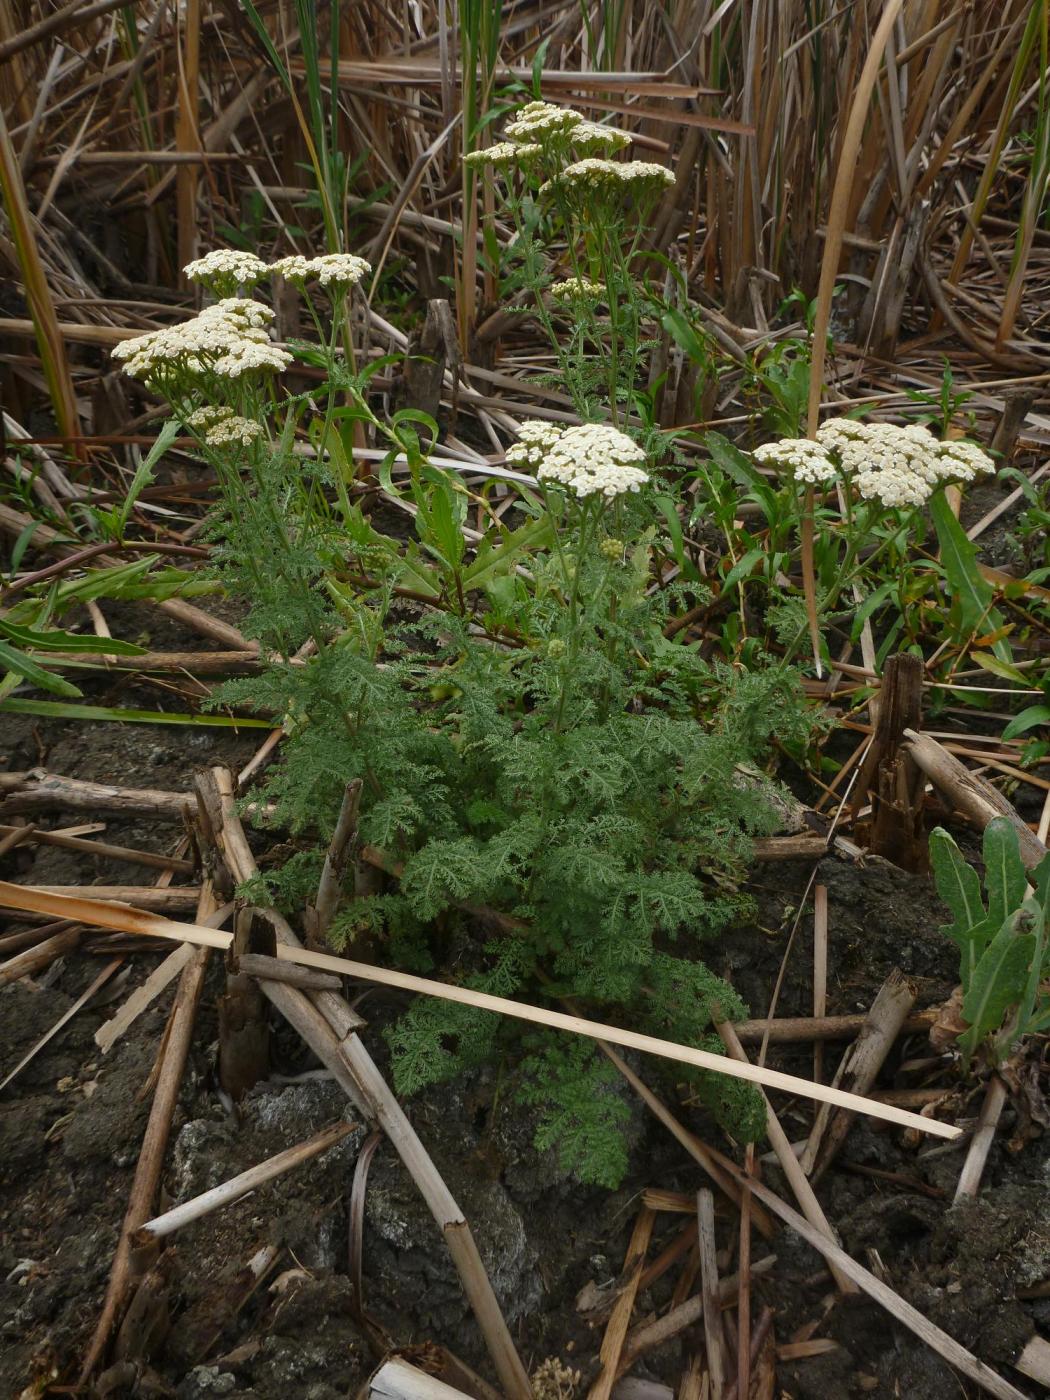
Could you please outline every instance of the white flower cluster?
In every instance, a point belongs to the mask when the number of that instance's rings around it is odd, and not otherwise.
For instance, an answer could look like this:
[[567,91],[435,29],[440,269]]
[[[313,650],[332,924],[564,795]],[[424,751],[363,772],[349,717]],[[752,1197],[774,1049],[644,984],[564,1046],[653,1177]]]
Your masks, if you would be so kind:
[[247,446],[262,436],[263,430],[262,425],[255,421],[230,413],[213,423],[204,433],[204,442],[212,447],[235,445]]
[[830,419],[818,428],[815,439],[787,439],[757,448],[753,455],[762,463],[789,467],[796,480],[811,484],[826,484],[839,475],[853,483],[861,499],[878,501],[888,508],[922,506],[944,481],[966,482],[994,470],[994,462],[977,444],[959,440],[941,442],[925,426],[913,424],[864,423],[850,418]]
[[765,465],[789,468],[795,480],[810,484],[824,484],[834,479],[838,474],[838,468],[818,442],[807,438],[785,439],[755,448],[753,455],[757,461]]
[[190,282],[200,283],[219,296],[236,291],[238,287],[250,288],[265,276],[267,269],[265,263],[253,253],[232,249],[216,249],[186,265],[182,271]]
[[553,283],[550,288],[550,295],[554,300],[566,302],[579,301],[601,301],[605,295],[605,288],[599,283],[587,278],[571,278]]
[[628,132],[600,123],[583,119],[571,129],[571,144],[584,155],[599,151],[617,152],[621,151],[631,144],[632,137]]
[[505,129],[505,137],[516,144],[526,142],[541,142],[553,135],[564,134],[572,131],[584,123],[585,119],[575,110],[540,101],[533,101],[520,108],[515,118]]
[[543,421],[531,420],[521,424],[518,442],[507,451],[507,462],[534,470],[539,480],[555,482],[582,498],[597,494],[609,499],[637,491],[650,477],[640,466],[646,455],[634,440],[613,427],[603,424],[585,424],[562,429]]
[[520,425],[517,442],[507,449],[506,460],[509,465],[526,470],[537,471],[546,454],[554,447],[561,435],[563,430],[554,424],[541,420],[526,420]]
[[372,271],[371,265],[364,259],[356,255],[341,253],[308,258],[301,255],[290,255],[277,260],[267,270],[300,287],[315,279],[326,287],[353,287]]
[[558,175],[541,187],[541,195],[559,190],[575,195],[612,192],[637,194],[644,191],[651,192],[674,183],[674,173],[667,167],[653,162],[633,161],[622,162],[596,157],[589,157],[569,165]]
[[188,321],[124,341],[113,350],[113,357],[123,362],[125,372],[148,383],[168,380],[174,377],[211,374],[235,379],[257,371],[281,371],[293,360],[291,355],[271,343],[265,326],[274,313],[252,300],[229,298],[207,307]]
[[206,431],[222,420],[234,417],[234,411],[230,406],[214,405],[205,405],[196,409],[186,416],[184,422],[187,427],[197,431]]
[[537,143],[517,143],[509,141],[502,141],[485,148],[471,152],[464,157],[464,164],[472,168],[490,166],[496,169],[507,169],[516,167],[540,155],[543,147]]

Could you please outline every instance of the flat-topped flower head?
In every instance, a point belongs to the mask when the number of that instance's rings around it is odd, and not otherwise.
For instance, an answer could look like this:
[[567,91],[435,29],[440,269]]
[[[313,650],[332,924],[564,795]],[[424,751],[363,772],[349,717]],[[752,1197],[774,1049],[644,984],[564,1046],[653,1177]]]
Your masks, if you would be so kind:
[[995,468],[990,458],[978,445],[962,440],[940,442],[926,426],[915,424],[867,423],[841,418],[826,421],[817,431],[816,438],[823,449],[837,458],[843,475],[851,479],[860,497],[893,508],[923,505],[938,487],[948,481],[966,482]]
[[653,162],[633,161],[622,162],[600,157],[587,157],[569,165],[558,175],[541,187],[540,194],[560,193],[577,200],[597,195],[631,196],[637,198],[653,195],[674,183],[674,173],[667,167]]
[[584,157],[601,152],[614,153],[622,151],[631,144],[632,138],[629,133],[617,128],[589,120],[584,120],[571,129],[571,144],[580,155]]
[[310,260],[310,273],[326,288],[349,288],[357,284],[372,271],[371,265],[364,259],[356,255],[343,253],[320,256]]
[[191,262],[184,267],[183,271],[188,281],[200,284],[220,297],[232,296],[239,288],[250,288],[265,276],[267,268],[265,263],[253,253],[232,249],[216,249]]
[[575,277],[553,283],[550,288],[550,295],[554,300],[566,303],[579,302],[591,303],[603,300],[606,294],[603,285],[590,279]]
[[184,420],[185,426],[195,430],[205,432],[220,422],[234,417],[234,411],[230,406],[216,405],[204,405],[191,412]]
[[963,482],[968,482],[980,476],[994,473],[996,469],[994,460],[978,445],[967,440],[957,439],[940,442],[937,446],[937,457],[939,462],[952,479]]
[[275,312],[268,306],[251,298],[229,297],[203,308],[198,317],[205,320],[218,318],[231,320],[247,328],[262,329],[271,324],[275,318]]
[[605,424],[584,424],[564,429],[554,444],[545,454],[536,472],[539,480],[557,483],[582,498],[598,494],[607,499],[638,491],[650,479],[641,466],[646,455],[635,441],[617,429]]
[[519,144],[536,142],[543,145],[552,137],[569,133],[585,122],[585,118],[578,112],[572,109],[541,101],[533,101],[522,107],[505,129],[505,134],[509,141]]
[[210,367],[212,373],[218,377],[236,380],[255,375],[282,372],[293,360],[294,356],[268,341],[260,342],[244,339],[232,345],[226,354],[215,360]]
[[552,423],[542,420],[525,420],[519,427],[517,441],[507,449],[506,458],[508,465],[535,472],[541,464],[546,454],[553,448],[565,430]]
[[299,254],[285,256],[270,264],[268,270],[271,275],[277,275],[292,283],[301,287],[311,278],[311,259]]
[[753,455],[756,460],[764,465],[788,469],[795,480],[807,484],[825,484],[835,479],[839,473],[835,464],[819,442],[806,438],[786,439],[762,445],[754,450]]
[[485,148],[471,152],[464,157],[464,164],[470,168],[489,167],[499,170],[515,169],[527,165],[542,154],[542,146],[537,143],[517,143],[509,141],[502,141]]
[[248,446],[262,436],[263,430],[262,425],[255,421],[230,413],[212,424],[204,433],[204,442],[211,447],[239,445]]

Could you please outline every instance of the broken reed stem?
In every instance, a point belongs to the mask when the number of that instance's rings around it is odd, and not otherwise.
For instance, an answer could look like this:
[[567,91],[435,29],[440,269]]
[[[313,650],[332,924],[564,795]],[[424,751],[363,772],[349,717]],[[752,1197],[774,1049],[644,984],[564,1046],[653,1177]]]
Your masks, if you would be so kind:
[[[962,1135],[957,1127],[788,1074],[697,1049],[622,1028],[389,969],[295,946],[286,938],[276,946],[277,956],[290,962],[442,999],[622,1046],[725,1075],[826,1102],[938,1137],[952,1139]],[[78,916],[82,921],[106,928],[227,949],[232,935],[221,935],[197,925],[176,922],[129,907],[80,898],[73,899],[31,887],[0,881],[0,901],[15,909]],[[332,993],[318,993],[319,998],[332,997]]]
[[1047,847],[1022,819],[1014,808],[995,788],[971,772],[936,740],[925,734],[907,728],[905,748],[918,766],[941,793],[983,832],[994,817],[1007,817],[1018,834],[1021,858],[1027,868],[1033,869],[1047,853]]
[[58,957],[75,948],[82,935],[82,925],[74,924],[29,948],[0,965],[0,987],[42,970]]
[[962,1168],[953,1201],[954,1205],[966,1199],[976,1197],[995,1135],[1000,1116],[1007,1100],[1007,1087],[1002,1077],[996,1074],[991,1079],[987,1087],[977,1125]]
[[236,1202],[271,1180],[325,1152],[351,1134],[358,1125],[341,1122],[330,1126],[309,1139],[277,1154],[221,1184],[145,1223],[136,1231],[133,1243],[136,1248],[162,1238],[216,1210],[221,1209]]
[[[837,1238],[820,1205],[813,1190],[769,1101],[763,1094],[765,1101],[767,1135],[774,1150],[781,1168],[806,1218],[831,1240],[837,1243]],[[737,1062],[746,1062],[746,1055],[730,1023],[722,1022],[715,1027],[729,1055]],[[857,1290],[847,1277],[829,1265],[839,1289],[846,1295],[856,1294]]]
[[[621,1374],[646,1353],[662,1345],[701,1320],[704,1308],[703,1293],[697,1293],[676,1306],[656,1321],[638,1326],[629,1333],[621,1363]],[[719,1280],[718,1291],[719,1309],[734,1305],[739,1285],[739,1273],[734,1273]],[[753,1277],[763,1277],[771,1272],[776,1262],[776,1255],[769,1254],[752,1263],[751,1272]]]
[[[759,1019],[735,1023],[734,1028],[742,1044],[756,1044],[767,1038],[769,1044],[778,1044],[851,1039],[860,1033],[867,1020],[867,1013],[836,1016]],[[903,1035],[926,1032],[935,1024],[940,1008],[929,1008],[907,1017],[899,1033]]]
[[717,1268],[713,1194],[708,1187],[699,1188],[697,1195],[697,1216],[702,1304],[707,1364],[711,1385],[711,1400],[723,1400],[726,1371],[725,1345],[719,1300],[719,1281]]
[[[750,1346],[746,1354],[746,1363],[741,1363],[740,1376],[747,1376],[748,1380],[757,1363],[770,1331],[774,1317],[773,1308],[765,1306],[751,1337]],[[738,1396],[747,1395],[750,1388],[745,1389],[745,1382],[738,1378],[726,1391],[725,1400],[737,1400]],[[746,1364],[746,1372],[742,1367]]]
[[[174,1113],[189,1052],[197,1008],[202,994],[210,948],[196,947],[182,973],[165,1034],[163,1060],[160,1068],[101,1315],[81,1370],[79,1384],[84,1388],[102,1359],[110,1337],[124,1310],[132,1279],[131,1240],[136,1230],[149,1219],[156,1197]],[[202,886],[198,906],[198,918],[203,920],[215,913],[217,906],[209,881]]]
[[[899,969],[893,969],[887,977],[873,1003],[867,1020],[856,1041],[844,1054],[832,1082],[859,1094],[869,1093],[915,1001],[916,989]],[[815,1182],[823,1174],[841,1147],[852,1120],[852,1115],[821,1104],[801,1162],[802,1170]]]
[[360,803],[363,784],[361,779],[355,779],[346,784],[336,826],[323,866],[314,908],[311,933],[318,942],[322,941],[339,904],[346,868],[357,840]]
[[[189,875],[193,873],[196,867],[192,861],[92,840],[83,839],[61,833],[42,830],[31,826],[22,828],[0,823],[0,833],[11,833],[24,832],[23,840],[28,840],[32,844],[43,844],[102,858],[128,862],[151,868]],[[0,843],[0,855],[4,854],[4,841],[11,838],[7,836]]]
[[651,1208],[643,1205],[635,1223],[629,1243],[621,1276],[621,1287],[611,1312],[599,1354],[601,1370],[589,1393],[588,1400],[609,1400],[618,1375],[620,1362],[643,1271],[656,1214]]

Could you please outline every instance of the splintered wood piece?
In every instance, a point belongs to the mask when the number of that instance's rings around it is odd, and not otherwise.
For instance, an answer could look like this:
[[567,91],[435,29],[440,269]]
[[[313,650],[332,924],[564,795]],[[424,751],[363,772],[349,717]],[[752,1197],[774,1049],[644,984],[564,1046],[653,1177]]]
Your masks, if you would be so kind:
[[968,769],[931,736],[908,729],[905,734],[907,750],[935,787],[939,789],[957,810],[965,815],[983,832],[993,818],[1002,816],[1011,822],[1018,834],[1021,858],[1027,868],[1034,869],[1047,853],[1047,847],[1027,825],[1014,808],[995,788]]
[[[281,942],[276,956],[295,963],[442,999],[603,1041],[607,1041],[714,1072],[832,1104],[945,1139],[954,1139],[962,1133],[957,1127],[779,1071],[683,1045],[618,1027],[381,967],[358,962]],[[118,904],[62,896],[42,889],[0,881],[0,902],[16,909],[78,917],[97,926],[227,949],[231,935],[217,934],[198,925],[178,922]],[[330,992],[316,994],[321,998],[333,996]]]
[[719,1281],[717,1269],[713,1195],[708,1188],[701,1188],[697,1194],[697,1215],[702,1303],[707,1365],[710,1378],[711,1400],[723,1400],[727,1367],[719,1297]]
[[466,1393],[411,1365],[401,1358],[395,1357],[383,1363],[369,1383],[367,1394],[369,1400],[467,1400]]
[[[767,1134],[781,1168],[806,1218],[836,1244],[837,1239],[812,1188],[772,1107],[766,1098],[766,1122]],[[716,1024],[716,1029],[727,1049],[727,1053],[735,1059],[747,1059],[731,1025],[725,1022]],[[858,1291],[848,1277],[829,1265],[839,1288],[845,1295],[853,1295]]]
[[[642,1355],[660,1346],[702,1320],[704,1309],[703,1294],[697,1293],[672,1308],[662,1317],[636,1327],[628,1334],[621,1360],[621,1371],[628,1369]],[[719,1280],[718,1298],[720,1308],[731,1307],[735,1302],[739,1281],[738,1275],[734,1273]],[[761,1277],[772,1272],[777,1256],[770,1254],[753,1263],[751,1267],[752,1277]]]
[[347,865],[353,854],[358,832],[358,820],[363,783],[361,779],[354,779],[346,784],[337,822],[324,863],[312,916],[310,933],[318,943],[322,941],[339,904]]
[[861,1265],[818,1229],[761,1183],[751,1180],[751,1189],[771,1211],[787,1224],[825,1258],[830,1268],[834,1267],[852,1280],[861,1290],[881,1304],[887,1311],[964,1375],[1000,1400],[1025,1400],[1023,1394],[903,1299],[887,1284]]
[[193,794],[114,786],[66,777],[39,768],[21,772],[0,774],[0,795],[3,815],[58,809],[120,815],[151,815],[179,822],[193,810]]
[[1014,1364],[1016,1369],[1026,1376],[1050,1390],[1050,1342],[1038,1335],[1033,1335]]
[[245,953],[237,957],[237,971],[258,979],[282,982],[309,991],[330,991],[341,993],[342,983],[338,977],[304,968],[280,959],[257,953]]
[[880,690],[874,738],[868,761],[878,764],[874,779],[871,850],[904,869],[914,871],[924,869],[927,861],[923,819],[924,778],[912,757],[902,743],[906,732],[917,730],[921,724],[923,686],[925,670],[922,658],[905,652],[888,657]]
[[[763,1311],[751,1337],[748,1359],[748,1375],[755,1373],[761,1355],[766,1348],[774,1317],[772,1308],[766,1306]],[[738,1382],[734,1382],[727,1388],[725,1400],[738,1400],[738,1396],[743,1393]]]
[[271,1180],[327,1151],[354,1131],[356,1125],[339,1122],[323,1130],[308,1140],[277,1154],[221,1184],[143,1224],[136,1233],[134,1243],[138,1245],[164,1237],[216,1210],[231,1205]]
[[[759,1019],[743,1021],[735,1024],[734,1028],[742,1044],[747,1045],[759,1043],[766,1037],[769,1044],[778,1044],[851,1039],[861,1032],[868,1018],[868,1013],[835,1016]],[[901,1034],[927,1033],[939,1017],[940,1008],[934,1007],[909,1015],[901,1029]]]
[[635,1303],[656,1215],[650,1208],[643,1206],[634,1225],[623,1266],[621,1287],[609,1319],[599,1355],[602,1368],[596,1381],[589,1392],[589,1400],[609,1400],[617,1375],[620,1359]]
[[[857,1040],[844,1054],[833,1080],[834,1085],[862,1095],[869,1093],[915,1002],[916,988],[899,969],[893,969],[887,977],[873,1003],[866,1023]],[[842,1146],[853,1115],[821,1104],[801,1162],[802,1170],[814,1181],[824,1173]]]
[[163,991],[180,973],[193,954],[194,948],[192,944],[183,944],[172,952],[156,967],[143,984],[130,995],[115,1015],[98,1028],[93,1039],[104,1055],[142,1012],[146,1010]]
[[977,1195],[999,1120],[1007,1099],[1007,1087],[1004,1080],[996,1073],[988,1084],[976,1128],[961,1171],[954,1198],[954,1204]]

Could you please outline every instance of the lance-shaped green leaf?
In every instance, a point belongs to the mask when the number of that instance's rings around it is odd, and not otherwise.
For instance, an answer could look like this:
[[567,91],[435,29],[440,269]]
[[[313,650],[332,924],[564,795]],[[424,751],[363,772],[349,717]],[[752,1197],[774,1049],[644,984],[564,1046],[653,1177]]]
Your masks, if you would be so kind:
[[985,832],[983,847],[985,866],[985,886],[988,897],[988,917],[997,924],[1001,923],[1014,911],[1020,908],[1025,898],[1027,879],[1025,868],[1020,856],[1018,835],[1012,823],[1004,817],[997,817],[990,822]]
[[998,1030],[1007,1011],[1018,1004],[1023,994],[1037,941],[1031,930],[1033,915],[1039,916],[1035,905],[1030,902],[1009,917],[989,944],[976,966],[964,995],[962,1011],[969,1028],[958,1043],[967,1054],[972,1054],[984,1039]]
[[981,896],[980,881],[976,872],[964,859],[957,844],[947,831],[939,827],[930,834],[929,847],[932,869],[938,893],[954,915],[954,923],[943,930],[957,942],[987,916]]

